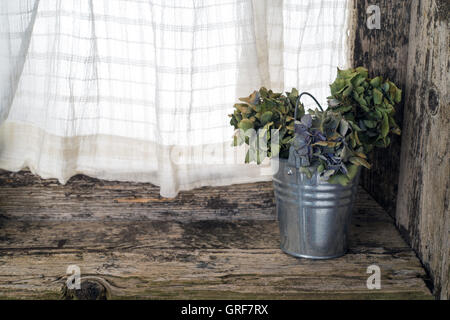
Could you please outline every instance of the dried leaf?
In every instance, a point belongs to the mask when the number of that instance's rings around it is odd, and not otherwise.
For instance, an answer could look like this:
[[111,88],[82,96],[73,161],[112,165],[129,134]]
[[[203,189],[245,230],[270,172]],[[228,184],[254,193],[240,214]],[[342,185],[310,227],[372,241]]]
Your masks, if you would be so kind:
[[388,135],[389,131],[389,120],[387,115],[385,114],[387,113],[383,113],[383,117],[381,129],[381,136],[384,138]]
[[361,165],[369,169],[371,168],[371,166],[365,159],[357,157],[352,157],[348,160],[350,160],[350,162],[356,165]]

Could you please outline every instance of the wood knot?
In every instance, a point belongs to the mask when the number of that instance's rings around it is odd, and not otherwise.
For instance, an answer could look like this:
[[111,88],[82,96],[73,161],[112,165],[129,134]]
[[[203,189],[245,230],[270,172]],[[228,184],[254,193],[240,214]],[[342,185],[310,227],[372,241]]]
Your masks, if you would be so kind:
[[107,300],[109,295],[108,289],[106,287],[101,281],[94,279],[82,279],[81,282],[80,289],[69,289],[65,283],[64,284],[62,290],[62,299],[67,300]]
[[428,91],[428,107],[430,111],[431,115],[433,115],[433,116],[437,114],[439,107],[439,96],[437,90],[434,88],[430,88]]

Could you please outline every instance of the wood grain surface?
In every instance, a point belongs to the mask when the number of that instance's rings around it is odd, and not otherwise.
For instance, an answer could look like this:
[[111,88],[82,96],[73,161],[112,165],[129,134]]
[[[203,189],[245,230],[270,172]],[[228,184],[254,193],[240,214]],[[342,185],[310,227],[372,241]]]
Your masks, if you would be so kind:
[[448,90],[450,81],[450,2],[443,0],[439,1],[425,0],[412,2],[411,13],[411,24],[409,41],[408,68],[405,98],[404,128],[403,129],[400,178],[396,217],[397,223],[429,271],[434,281],[434,294],[440,299],[450,299],[450,212],[449,208],[450,192],[450,103]]
[[[23,299],[45,298],[49,299],[74,298],[65,288],[67,266],[74,264],[80,266],[83,283],[93,292],[100,292],[99,287],[104,287],[107,293],[100,297],[111,299],[172,299],[179,298],[202,299],[287,299],[431,299],[432,295],[426,285],[427,277],[418,259],[396,230],[392,219],[364,190],[360,189],[352,223],[349,253],[339,259],[318,261],[294,258],[283,253],[279,248],[279,235],[277,222],[274,215],[274,201],[271,183],[263,183],[199,189],[180,193],[175,199],[161,199],[157,187],[144,184],[102,181],[78,175],[65,185],[60,185],[54,180],[43,180],[23,170],[19,173],[0,172],[0,297],[4,299],[18,298]],[[368,265],[377,264],[381,269],[381,290],[368,290],[366,286]]]
[[[450,107],[448,90],[450,61],[449,26],[450,1],[446,0],[405,1],[401,0],[381,0],[377,2],[363,0],[354,2],[354,33],[352,42],[353,64],[366,66],[372,75],[381,75],[395,82],[403,91],[403,102],[397,107],[396,122],[402,126],[402,137],[394,137],[391,146],[387,149],[378,149],[371,156],[372,170],[364,170],[362,176],[362,185],[396,220],[398,225],[408,242],[415,250],[433,279],[435,297],[443,299],[450,299],[450,218],[449,209],[450,159],[449,155],[450,143],[449,135]],[[367,29],[366,22],[369,16],[366,9],[372,4],[380,6],[381,20],[381,29]]]

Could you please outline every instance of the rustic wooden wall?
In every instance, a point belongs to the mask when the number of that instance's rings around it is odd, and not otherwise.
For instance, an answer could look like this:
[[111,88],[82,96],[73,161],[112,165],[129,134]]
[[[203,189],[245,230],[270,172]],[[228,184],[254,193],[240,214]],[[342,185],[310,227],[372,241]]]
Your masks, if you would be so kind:
[[449,73],[449,1],[417,0],[408,1],[394,0],[378,1],[381,11],[381,30],[369,30],[365,24],[367,18],[366,9],[370,1],[354,1],[356,30],[354,37],[353,60],[355,65],[366,65],[373,73],[386,75],[404,89],[404,102],[400,107],[397,117],[403,128],[401,142],[396,139],[387,151],[380,150],[373,155],[374,170],[366,172],[362,180],[363,186],[396,218],[397,224],[405,237],[416,251],[433,279],[434,285],[434,293],[437,298],[449,299],[450,221],[448,205],[450,168],[449,163],[449,127],[450,109],[447,89]]
[[450,299],[449,284],[450,239],[449,191],[450,170],[449,163],[449,136],[450,108],[448,96],[449,60],[449,21],[448,17],[450,4],[448,0],[440,1],[425,0],[413,2],[411,9],[411,24],[409,40],[408,67],[406,87],[406,106],[404,114],[400,176],[396,218],[398,226],[403,229],[412,246],[418,253],[425,266],[430,272],[435,284],[434,292],[437,297]]
[[[354,39],[353,62],[354,66],[366,66],[372,75],[382,75],[395,83],[401,88],[405,88],[406,84],[408,49],[409,25],[411,1],[391,0],[381,0],[375,2],[371,0],[354,0],[354,20],[355,30]],[[395,212],[399,170],[400,166],[400,137],[394,136],[391,145],[388,149],[376,150],[371,156],[372,170],[364,170],[361,179],[363,187],[393,216]],[[366,23],[369,16],[366,12],[366,8],[373,3],[377,3],[381,10],[381,29],[368,29]],[[396,122],[401,124],[403,120],[404,99],[397,109]]]

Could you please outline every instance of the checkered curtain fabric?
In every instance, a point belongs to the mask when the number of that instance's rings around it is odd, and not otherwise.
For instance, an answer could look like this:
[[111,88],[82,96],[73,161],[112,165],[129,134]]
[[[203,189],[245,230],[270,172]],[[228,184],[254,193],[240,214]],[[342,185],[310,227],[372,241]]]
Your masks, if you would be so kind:
[[243,164],[244,150],[230,148],[232,131],[227,117],[238,97],[245,96],[255,89],[264,86],[279,90],[289,90],[293,87],[312,92],[324,102],[337,67],[345,67],[347,60],[345,51],[347,36],[348,0],[53,0],[1,0],[0,5],[0,150],[0,168],[15,171],[27,167],[43,177],[56,177],[63,183],[78,172],[105,179],[149,182],[159,185],[163,196],[174,197],[178,191],[206,185],[218,185],[269,180],[271,176],[261,167]]

